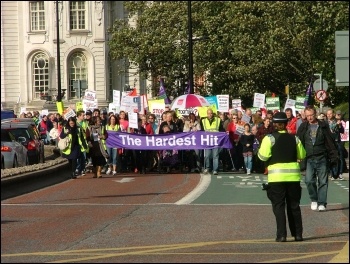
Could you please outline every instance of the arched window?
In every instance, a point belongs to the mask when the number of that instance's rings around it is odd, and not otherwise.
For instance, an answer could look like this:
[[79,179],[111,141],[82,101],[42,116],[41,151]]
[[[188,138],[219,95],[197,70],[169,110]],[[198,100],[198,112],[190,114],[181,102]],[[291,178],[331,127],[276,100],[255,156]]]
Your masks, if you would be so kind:
[[49,89],[49,59],[44,53],[40,52],[41,53],[37,53],[33,58],[32,63],[33,88],[32,86],[33,94],[33,99],[40,99],[41,96],[48,95]]
[[69,68],[69,87],[68,94],[69,98],[78,98],[79,96],[79,91],[80,93],[80,97],[83,96],[83,90],[84,92],[87,88],[87,59],[85,55],[81,52],[76,52],[70,57],[68,66]]

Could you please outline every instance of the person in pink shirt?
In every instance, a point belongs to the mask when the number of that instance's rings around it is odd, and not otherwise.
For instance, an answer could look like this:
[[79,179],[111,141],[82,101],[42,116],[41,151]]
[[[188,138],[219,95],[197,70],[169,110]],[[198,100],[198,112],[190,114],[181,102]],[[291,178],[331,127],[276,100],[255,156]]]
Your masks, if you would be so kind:
[[129,132],[129,122],[125,111],[120,111],[119,114],[119,120],[120,128],[122,132]]

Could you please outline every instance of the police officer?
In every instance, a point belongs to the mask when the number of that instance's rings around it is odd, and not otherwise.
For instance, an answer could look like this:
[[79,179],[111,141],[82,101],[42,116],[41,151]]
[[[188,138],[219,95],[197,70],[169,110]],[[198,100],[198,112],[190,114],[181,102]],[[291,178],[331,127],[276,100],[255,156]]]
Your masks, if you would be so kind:
[[300,168],[298,162],[306,157],[306,152],[299,138],[294,135],[289,134],[286,129],[288,120],[286,114],[282,112],[277,112],[272,119],[275,132],[264,137],[262,141],[261,146],[258,153],[258,157],[263,161],[268,162],[268,180],[267,195],[271,202],[277,225],[276,242],[286,242],[287,234],[285,208],[287,205],[287,215],[291,234],[295,239],[295,241],[304,241],[302,236],[303,230],[302,219],[300,206],[301,192],[301,187],[300,183],[301,177]]

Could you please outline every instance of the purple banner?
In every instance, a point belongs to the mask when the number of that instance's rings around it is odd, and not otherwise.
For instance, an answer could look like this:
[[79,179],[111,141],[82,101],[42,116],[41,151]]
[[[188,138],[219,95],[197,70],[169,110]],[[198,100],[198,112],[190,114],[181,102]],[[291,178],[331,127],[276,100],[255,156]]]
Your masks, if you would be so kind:
[[165,134],[148,135],[144,134],[134,134],[122,132],[108,131],[108,137],[105,144],[109,147],[132,149],[151,150],[159,150],[174,149],[178,150],[185,149],[202,149],[225,148],[232,148],[227,132],[208,132],[202,131]]

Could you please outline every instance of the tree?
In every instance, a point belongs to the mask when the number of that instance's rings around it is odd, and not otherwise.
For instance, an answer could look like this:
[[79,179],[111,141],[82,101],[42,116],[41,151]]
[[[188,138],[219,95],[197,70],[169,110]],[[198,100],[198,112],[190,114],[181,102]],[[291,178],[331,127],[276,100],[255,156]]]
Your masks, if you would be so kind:
[[[335,86],[335,30],[348,30],[349,18],[349,3],[339,1],[317,2],[305,1],[273,1],[269,2],[239,1],[192,1],[192,30],[194,38],[203,40],[193,41],[194,74],[199,75],[207,71],[207,81],[211,85],[208,90],[201,90],[201,94],[230,94],[231,98],[240,96],[247,106],[251,104],[255,92],[283,95],[285,85],[289,84],[292,96],[305,94],[308,82],[315,80],[313,74],[321,72],[331,88]],[[112,58],[117,59],[128,58],[145,77],[153,78],[159,76],[165,76],[168,87],[179,77],[179,73],[188,69],[188,43],[187,2],[181,1],[160,2],[136,1],[125,1],[125,7],[129,12],[129,18],[135,19],[135,27],[122,20],[116,21],[111,29],[110,49]],[[332,103],[337,104],[345,98],[332,97]],[[188,79],[187,73],[181,78]]]

